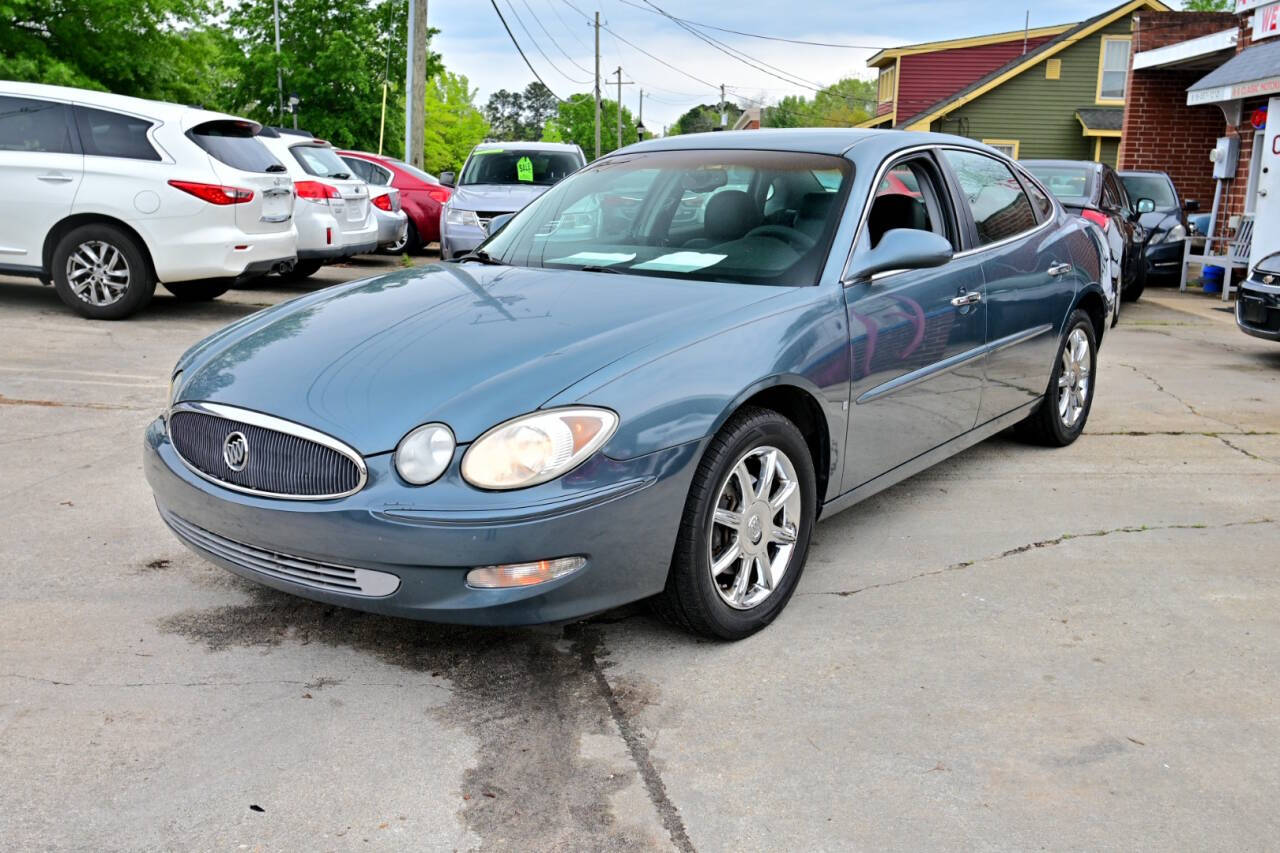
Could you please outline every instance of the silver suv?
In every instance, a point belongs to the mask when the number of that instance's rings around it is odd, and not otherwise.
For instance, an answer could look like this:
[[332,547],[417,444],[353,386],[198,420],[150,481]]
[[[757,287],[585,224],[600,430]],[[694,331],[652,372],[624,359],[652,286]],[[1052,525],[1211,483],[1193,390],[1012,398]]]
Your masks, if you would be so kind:
[[585,165],[585,157],[580,147],[573,144],[529,142],[487,142],[476,146],[469,155],[460,173],[442,172],[439,177],[442,185],[455,188],[441,212],[440,237],[441,257],[446,260],[462,256],[473,250],[487,237],[490,220],[496,216],[518,211],[549,188]]

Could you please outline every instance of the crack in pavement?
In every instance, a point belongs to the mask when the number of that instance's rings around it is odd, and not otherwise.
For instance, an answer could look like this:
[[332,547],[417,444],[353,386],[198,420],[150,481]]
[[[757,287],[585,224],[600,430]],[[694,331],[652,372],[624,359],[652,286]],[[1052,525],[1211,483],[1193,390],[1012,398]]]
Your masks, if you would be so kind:
[[1275,465],[1280,465],[1280,461],[1258,455],[1248,450],[1233,443],[1223,434],[1215,436],[1226,446],[1234,450],[1251,459]]
[[1179,403],[1193,416],[1210,420],[1230,426],[1236,431],[1243,432],[1243,428],[1238,424],[1210,415],[1202,413],[1191,404],[1163,386],[1155,377],[1133,365],[1119,362],[1115,362],[1118,366],[1127,368],[1149,381],[1158,391]]
[[694,853],[694,848],[678,809],[669,798],[664,781],[652,762],[648,746],[621,706],[598,658],[599,634],[594,628],[575,632],[580,635],[573,645],[581,659],[584,670],[591,673],[616,725],[641,776],[651,801],[656,809],[675,847],[683,853]]
[[962,570],[981,563],[991,563],[1033,550],[1056,546],[1075,539],[1096,538],[1119,534],[1133,534],[1174,530],[1205,529],[1223,529],[1235,527],[1276,523],[1274,519],[1265,517],[1250,520],[1224,523],[1219,525],[1197,524],[1174,524],[1155,526],[1127,526],[1078,534],[1067,533],[1055,538],[1033,542],[1012,548],[988,557],[954,563],[942,568],[909,576],[901,579],[873,584],[850,590],[796,592],[797,595],[814,595],[847,597],[871,590],[901,585],[917,580]]

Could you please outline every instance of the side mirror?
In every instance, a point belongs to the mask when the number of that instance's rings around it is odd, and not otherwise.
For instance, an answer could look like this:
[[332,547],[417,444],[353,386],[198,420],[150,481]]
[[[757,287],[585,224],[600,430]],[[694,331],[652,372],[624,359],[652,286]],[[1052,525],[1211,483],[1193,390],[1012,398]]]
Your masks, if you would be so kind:
[[493,217],[489,222],[487,232],[491,236],[497,234],[515,215],[515,213],[505,213]]
[[867,279],[877,273],[894,270],[915,269],[938,267],[950,261],[953,255],[953,249],[949,241],[935,233],[914,229],[890,229],[884,233],[879,242],[873,249],[856,257],[850,266],[845,282]]
[[437,177],[441,185],[451,188],[455,186],[456,174],[454,171],[444,171]]
[[1198,200],[1192,199],[1186,199],[1184,202],[1184,210],[1187,212],[1197,212],[1201,209]]
[[1153,200],[1149,198],[1141,198],[1137,200],[1135,211],[1139,215],[1155,211],[1155,204]]

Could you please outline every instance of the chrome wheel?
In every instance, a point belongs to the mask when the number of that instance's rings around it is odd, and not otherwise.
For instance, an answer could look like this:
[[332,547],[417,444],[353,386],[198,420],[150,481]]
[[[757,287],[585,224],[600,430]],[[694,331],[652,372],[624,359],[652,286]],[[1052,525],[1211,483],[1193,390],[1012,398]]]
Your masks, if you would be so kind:
[[71,290],[79,299],[91,305],[102,307],[112,305],[124,297],[129,287],[131,273],[129,265],[123,253],[116,246],[103,241],[94,240],[81,243],[68,257],[66,263],[66,277]]
[[384,249],[389,253],[402,253],[405,249],[408,243],[408,231],[406,226],[404,233],[393,242],[387,245]]
[[802,511],[802,498],[795,466],[784,452],[772,446],[761,446],[748,451],[730,470],[718,493],[708,540],[708,554],[712,581],[723,602],[736,609],[744,610],[756,607],[777,589],[789,568],[796,544]]
[[1082,328],[1077,327],[1071,332],[1063,349],[1061,367],[1058,380],[1058,414],[1064,426],[1069,429],[1074,428],[1084,412],[1088,398],[1091,367],[1091,349],[1088,337]]

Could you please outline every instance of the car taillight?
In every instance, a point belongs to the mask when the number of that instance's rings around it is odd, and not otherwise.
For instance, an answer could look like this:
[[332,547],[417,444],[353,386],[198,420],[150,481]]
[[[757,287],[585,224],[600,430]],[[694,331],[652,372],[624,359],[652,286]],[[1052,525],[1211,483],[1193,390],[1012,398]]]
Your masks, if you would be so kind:
[[430,187],[426,190],[429,197],[442,204],[448,202],[451,194],[449,188],[439,187]]
[[391,199],[389,194],[383,194],[372,199],[372,202],[375,207],[388,212],[392,211],[392,206]]
[[1106,232],[1110,224],[1110,218],[1106,215],[1098,211],[1090,209],[1083,209],[1082,216],[1086,219],[1098,225]]
[[316,181],[295,181],[295,190],[298,198],[305,199],[314,203],[327,203],[328,199],[339,198],[340,194],[336,188],[330,185]]
[[255,193],[250,189],[222,185],[176,180],[168,180],[169,185],[175,188],[215,205],[229,205],[245,203],[253,199]]

